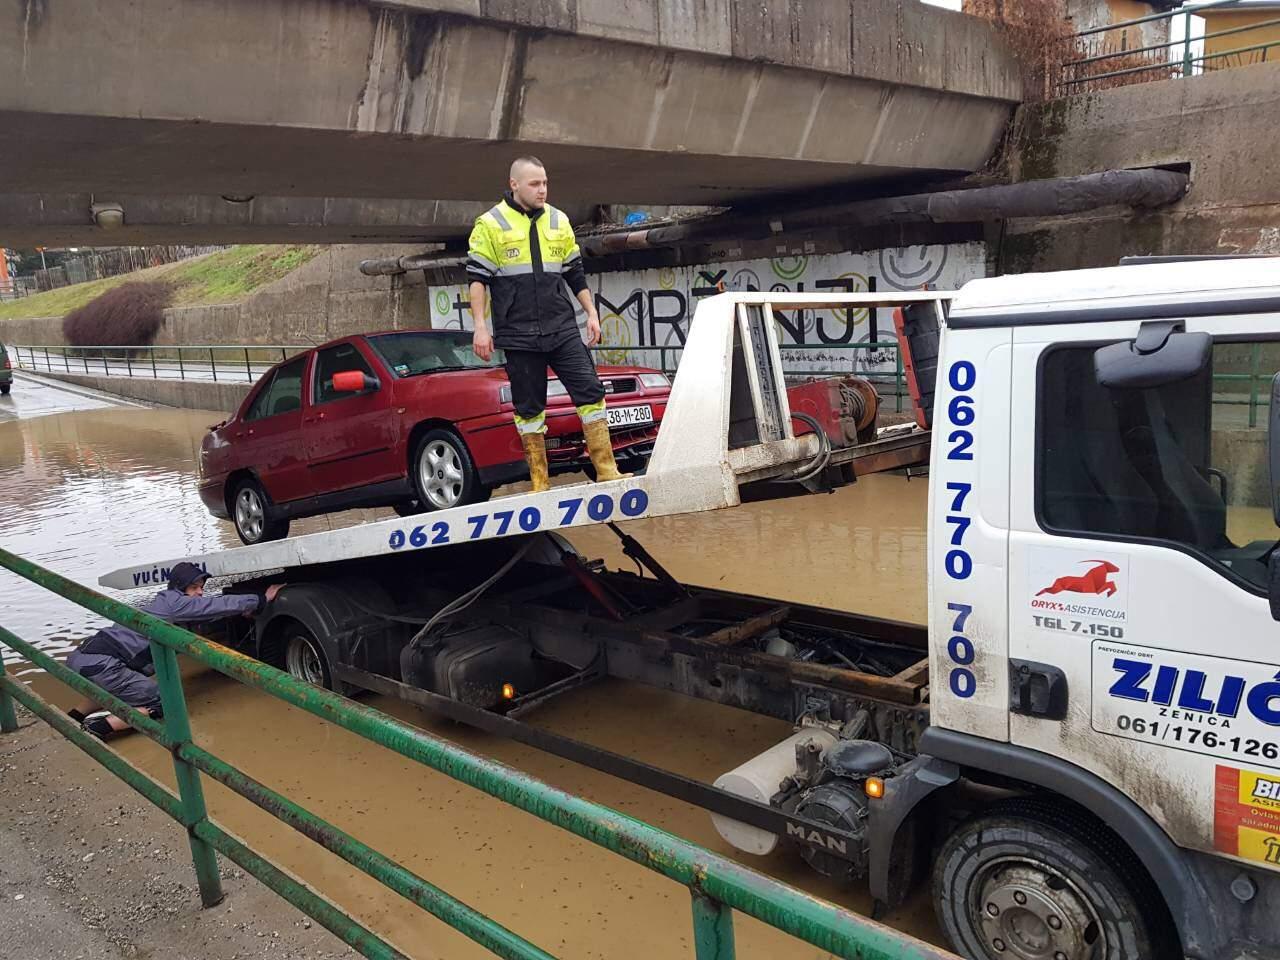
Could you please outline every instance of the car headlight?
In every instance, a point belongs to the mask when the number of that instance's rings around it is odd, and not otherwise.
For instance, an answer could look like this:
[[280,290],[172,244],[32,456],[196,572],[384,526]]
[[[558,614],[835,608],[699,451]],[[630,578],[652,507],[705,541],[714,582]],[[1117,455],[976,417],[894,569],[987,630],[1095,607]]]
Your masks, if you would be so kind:
[[512,389],[509,385],[501,387],[500,392],[500,404],[508,404],[512,403]]
[[670,379],[664,373],[643,373],[639,375],[639,379],[642,385],[647,388],[670,388]]

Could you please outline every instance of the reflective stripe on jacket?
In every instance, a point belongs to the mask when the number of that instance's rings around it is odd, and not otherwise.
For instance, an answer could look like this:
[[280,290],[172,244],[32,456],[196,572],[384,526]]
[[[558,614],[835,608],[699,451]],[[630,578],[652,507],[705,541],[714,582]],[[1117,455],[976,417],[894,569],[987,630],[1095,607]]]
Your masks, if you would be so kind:
[[587,288],[581,252],[566,214],[549,205],[527,213],[517,205],[509,192],[504,199],[476,220],[470,239],[466,269],[469,280],[485,283],[489,291],[494,342],[500,348],[518,350],[545,350],[571,336],[579,336],[574,305],[568,290],[576,294]]

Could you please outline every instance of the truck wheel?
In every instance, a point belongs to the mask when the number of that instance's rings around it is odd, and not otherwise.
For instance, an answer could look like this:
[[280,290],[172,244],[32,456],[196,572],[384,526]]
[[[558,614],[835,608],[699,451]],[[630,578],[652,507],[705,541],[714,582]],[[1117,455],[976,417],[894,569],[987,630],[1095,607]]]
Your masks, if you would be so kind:
[[244,544],[249,545],[285,538],[289,530],[289,520],[271,520],[268,513],[268,498],[257,480],[251,477],[241,480],[236,486],[232,503],[232,517],[237,533]]
[[323,652],[318,643],[304,627],[292,626],[286,633],[284,642],[285,650],[285,664],[287,672],[296,679],[327,689],[332,689],[329,671]]
[[1119,837],[1101,823],[1070,808],[1032,800],[1014,800],[991,807],[958,827],[944,842],[933,867],[933,891],[939,919],[957,953],[975,960],[1164,960],[1181,955],[1170,942],[1172,923],[1155,887]]
[[445,429],[434,429],[425,433],[417,442],[411,466],[411,476],[419,502],[426,511],[441,510],[456,506],[486,501],[491,491],[481,483],[478,471],[464,441],[453,431]]

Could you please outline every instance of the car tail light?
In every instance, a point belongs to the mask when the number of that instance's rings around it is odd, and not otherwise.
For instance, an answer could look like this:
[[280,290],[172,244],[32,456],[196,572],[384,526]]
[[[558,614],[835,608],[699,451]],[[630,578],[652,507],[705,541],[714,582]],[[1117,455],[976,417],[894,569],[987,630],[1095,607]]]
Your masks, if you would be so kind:
[[2,362],[0,362],[0,368],[7,369],[11,368],[11,364],[7,354],[2,354]]

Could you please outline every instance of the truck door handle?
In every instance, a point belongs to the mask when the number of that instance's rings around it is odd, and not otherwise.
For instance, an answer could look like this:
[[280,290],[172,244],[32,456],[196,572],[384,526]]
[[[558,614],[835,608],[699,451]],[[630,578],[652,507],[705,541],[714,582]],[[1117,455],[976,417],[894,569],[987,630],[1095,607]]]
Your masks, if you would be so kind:
[[1068,699],[1068,683],[1065,673],[1056,666],[1039,662],[1010,659],[1009,664],[1010,712],[1042,719],[1061,720],[1066,718]]

